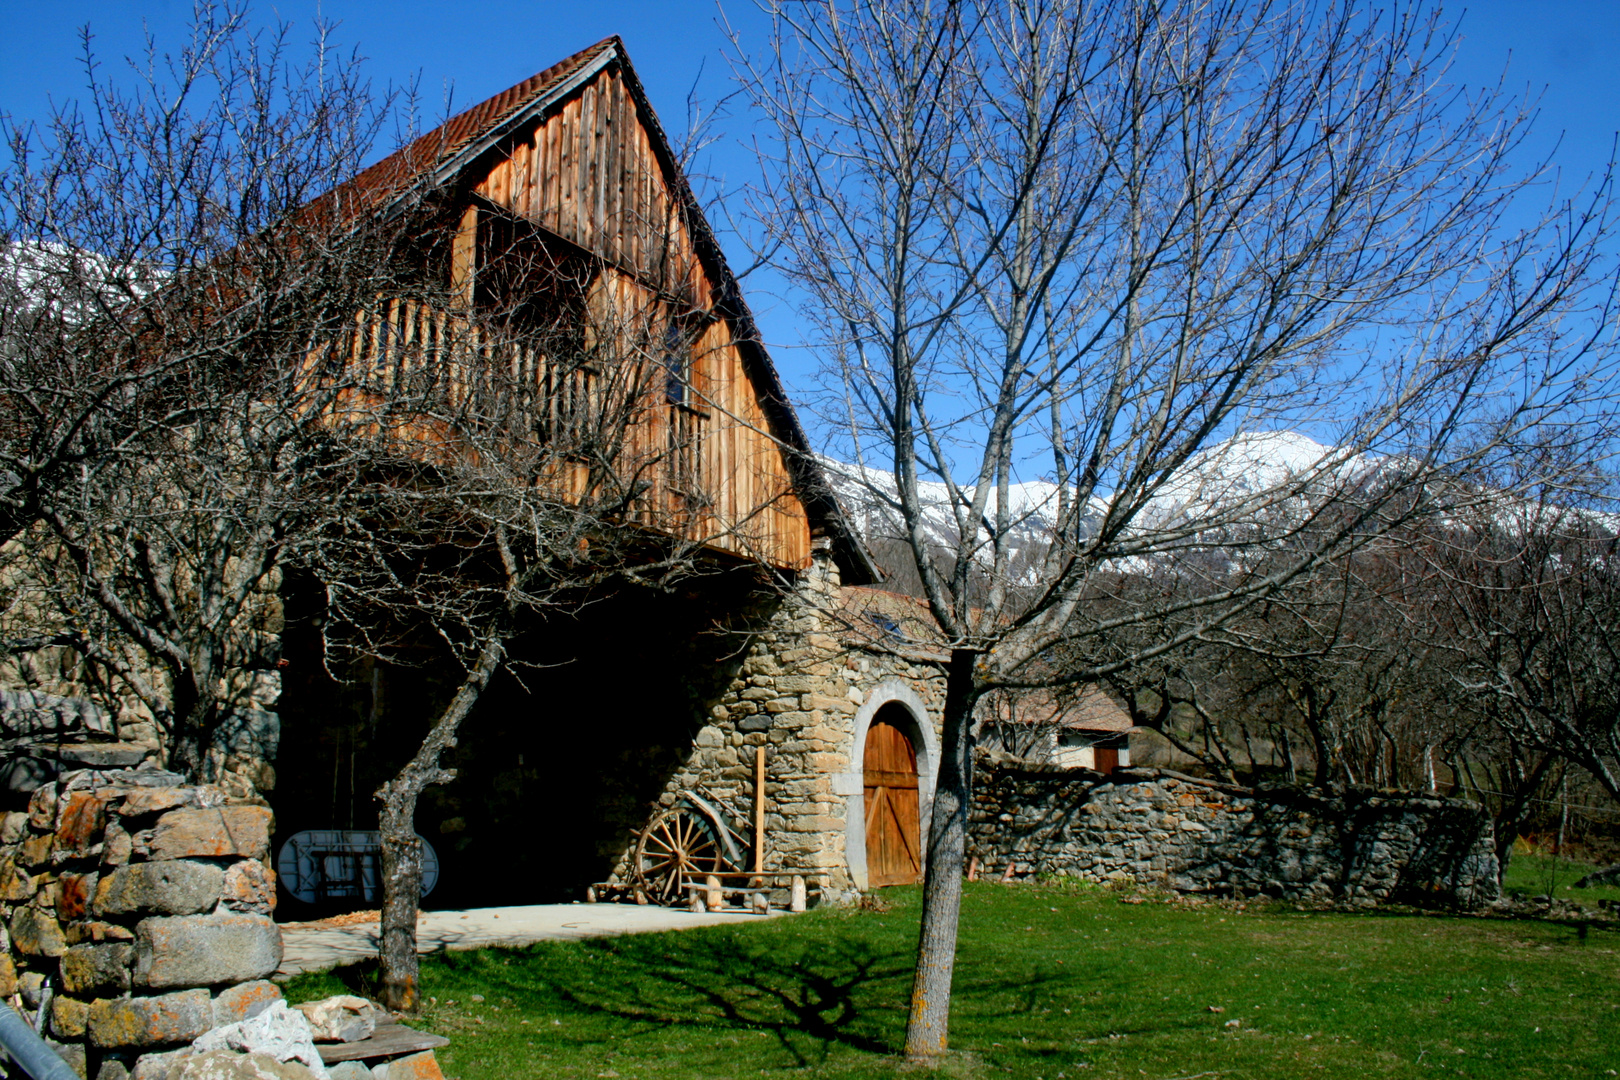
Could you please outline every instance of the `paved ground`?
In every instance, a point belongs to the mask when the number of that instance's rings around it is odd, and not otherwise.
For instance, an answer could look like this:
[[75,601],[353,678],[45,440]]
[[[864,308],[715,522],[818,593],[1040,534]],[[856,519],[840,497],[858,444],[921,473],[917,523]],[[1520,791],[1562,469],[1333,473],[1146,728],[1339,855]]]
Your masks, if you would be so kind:
[[[453,911],[426,912],[418,924],[418,951],[423,954],[447,950],[460,950],[499,945],[518,945],[547,940],[563,940],[676,930],[758,920],[761,916],[738,912],[696,913],[681,909],[606,903],[520,906]],[[380,925],[370,922],[334,928],[283,927],[284,959],[275,977],[280,978],[311,971],[319,971],[376,957]]]

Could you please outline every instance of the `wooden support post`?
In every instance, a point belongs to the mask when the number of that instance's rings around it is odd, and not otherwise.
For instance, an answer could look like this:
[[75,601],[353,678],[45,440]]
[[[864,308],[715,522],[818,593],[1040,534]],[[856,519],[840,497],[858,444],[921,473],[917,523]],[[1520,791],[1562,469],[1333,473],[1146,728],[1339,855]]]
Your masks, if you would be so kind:
[[970,857],[967,873],[967,880],[971,882],[978,880],[979,868],[980,862],[977,855]]
[[476,202],[465,209],[456,234],[452,239],[450,291],[455,304],[465,311],[471,311],[474,292],[474,278],[476,270],[476,245],[478,210]]
[[755,766],[753,871],[758,873],[763,871],[765,852],[765,745],[760,745],[756,747]]

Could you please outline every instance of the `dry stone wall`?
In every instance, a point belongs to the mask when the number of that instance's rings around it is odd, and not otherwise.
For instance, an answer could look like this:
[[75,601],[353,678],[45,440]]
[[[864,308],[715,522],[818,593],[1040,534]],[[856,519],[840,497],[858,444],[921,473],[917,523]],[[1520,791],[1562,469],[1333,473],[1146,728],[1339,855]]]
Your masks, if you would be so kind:
[[1499,890],[1490,819],[1476,803],[1371,789],[1321,791],[1286,787],[1242,788],[1152,769],[1120,770],[1107,779],[1087,770],[1065,770],[981,752],[977,760],[968,852],[990,873],[1002,873],[1011,861],[1013,879],[1042,874],[1067,875],[1094,882],[1121,880],[1215,895],[1266,895],[1369,905],[1384,901],[1464,907],[1478,907],[1499,898]]
[[186,786],[176,774],[147,768],[70,772],[34,791],[26,811],[6,813],[0,825],[0,994],[35,1022],[82,1076],[118,1080],[133,1074],[140,1057],[185,1045],[213,1027],[247,1018],[281,996],[267,978],[281,962],[281,936],[271,917],[275,902],[274,874],[268,867],[271,812],[260,800],[233,797],[218,786]]

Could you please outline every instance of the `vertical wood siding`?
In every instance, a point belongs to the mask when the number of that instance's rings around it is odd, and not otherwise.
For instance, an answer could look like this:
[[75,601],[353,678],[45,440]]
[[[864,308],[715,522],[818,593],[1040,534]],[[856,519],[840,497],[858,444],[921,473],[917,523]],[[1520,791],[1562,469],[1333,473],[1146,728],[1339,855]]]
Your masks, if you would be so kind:
[[[717,549],[758,557],[782,568],[803,568],[810,560],[809,522],[752,381],[748,378],[730,323],[713,315],[714,283],[705,275],[633,100],[612,66],[533,128],[517,134],[475,190],[479,196],[596,255],[618,270],[606,284],[625,310],[637,304],[656,305],[700,331],[693,352],[690,407],[672,406],[647,410],[646,447],[683,445],[701,493],[690,493],[685,532]],[[677,490],[663,499],[684,497]]]

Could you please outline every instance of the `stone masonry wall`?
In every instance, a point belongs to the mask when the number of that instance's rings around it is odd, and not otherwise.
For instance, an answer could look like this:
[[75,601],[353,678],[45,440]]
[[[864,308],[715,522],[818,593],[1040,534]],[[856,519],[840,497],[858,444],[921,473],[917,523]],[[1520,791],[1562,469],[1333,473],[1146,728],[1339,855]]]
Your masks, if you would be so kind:
[[[766,869],[815,870],[824,875],[819,886],[812,884],[812,902],[837,902],[852,898],[854,886],[845,853],[848,792],[838,790],[837,778],[850,771],[856,713],[879,685],[896,679],[926,704],[931,724],[939,717],[943,682],[937,663],[921,653],[873,647],[862,635],[851,635],[836,565],[823,555],[801,577],[796,589],[749,641],[742,665],[710,709],[710,716],[695,736],[691,756],[665,787],[660,805],[673,806],[682,791],[696,790],[721,797],[735,813],[733,821],[747,843],[752,833],[755,746],[766,746]],[[625,881],[632,852],[627,851],[614,878]]]
[[1121,770],[1106,780],[1092,771],[1064,770],[981,752],[977,761],[968,851],[991,873],[1000,874],[1011,860],[1014,878],[1043,874],[1068,875],[1095,882],[1126,880],[1193,893],[1276,896],[1370,904],[1382,901],[1474,907],[1496,900],[1499,890],[1490,819],[1475,803],[1366,789],[1324,792],[1286,787],[1252,789],[1219,784],[1160,770]]
[[6,813],[0,828],[0,994],[36,1023],[82,1075],[100,1080],[121,1080],[135,1071],[140,1055],[182,1046],[217,1025],[247,1018],[281,995],[275,985],[263,980],[281,964],[281,936],[270,916],[275,904],[275,876],[268,866],[271,812],[259,799],[233,797],[218,786],[183,786],[179,776],[153,768],[70,772],[36,789],[25,812]]
[[[6,753],[0,764],[0,804],[19,807],[33,790],[66,770],[134,767],[147,760],[161,760],[166,749],[164,731],[140,697],[71,647],[49,645],[0,656],[0,738]],[[206,755],[206,776],[234,795],[247,797],[273,790],[281,723],[275,707],[282,690],[278,664],[284,617],[279,572],[262,583],[242,627],[234,636],[225,672],[218,685],[222,717]],[[15,575],[2,582],[10,592],[5,612],[0,612],[0,629],[20,638],[48,637],[62,625],[51,604],[39,600],[37,583]],[[168,676],[134,651],[126,658],[151,686],[165,687]]]

